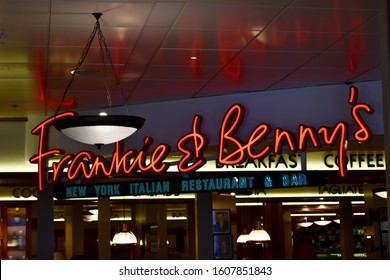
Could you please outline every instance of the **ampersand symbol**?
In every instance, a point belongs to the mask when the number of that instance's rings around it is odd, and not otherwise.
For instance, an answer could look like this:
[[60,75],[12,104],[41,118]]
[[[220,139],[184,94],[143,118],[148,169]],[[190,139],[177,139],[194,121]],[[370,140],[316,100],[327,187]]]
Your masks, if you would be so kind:
[[270,176],[265,176],[264,182],[264,186],[267,187],[272,187],[272,180]]

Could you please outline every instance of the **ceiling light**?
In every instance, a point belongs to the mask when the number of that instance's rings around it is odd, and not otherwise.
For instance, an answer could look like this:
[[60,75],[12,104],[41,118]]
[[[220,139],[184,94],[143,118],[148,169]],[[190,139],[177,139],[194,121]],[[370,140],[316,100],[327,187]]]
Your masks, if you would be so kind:
[[246,243],[248,241],[248,237],[249,235],[244,233],[240,235],[237,239],[237,243]]
[[134,233],[128,230],[127,228],[127,224],[125,221],[125,206],[123,206],[123,219],[124,219],[121,225],[121,230],[116,233],[113,238],[111,244],[114,245],[134,244],[138,243],[137,242],[137,239]]
[[254,229],[250,232],[247,238],[248,243],[249,242],[253,242],[257,243],[266,242],[271,240],[270,236],[267,232],[267,231],[263,229],[263,224],[259,221],[257,221],[256,220]]
[[261,202],[238,202],[234,205],[239,206],[261,206],[264,204]]
[[112,244],[115,245],[134,244],[138,243],[137,242],[137,239],[133,232],[127,230],[127,225],[124,221],[122,224],[122,230],[116,233],[113,238],[112,240]]
[[[58,118],[55,117],[59,112],[66,97],[68,91],[76,75],[80,72],[80,68],[86,57],[97,32],[98,35],[102,64],[104,68],[106,67],[106,61],[110,63],[112,73],[116,79],[116,84],[120,90],[127,112],[126,100],[121,88],[119,79],[112,61],[111,56],[106,44],[105,39],[101,30],[99,20],[101,13],[92,13],[96,20],[93,30],[88,40],[82,55],[76,67],[73,71],[72,76],[65,90],[59,106],[55,114],[53,123],[57,130],[76,141],[101,147],[103,145],[114,143],[122,140],[128,137],[143,126],[145,119],[140,117],[125,115],[111,115],[103,116],[93,115],[83,116],[75,113],[75,115]],[[111,108],[111,97],[110,90],[106,75],[108,70],[104,69],[104,75],[107,95],[108,107]]]
[[299,226],[304,227],[310,227],[313,223],[314,222],[310,222],[307,221],[303,222],[297,223]]
[[75,115],[76,116],[66,117],[54,120],[54,126],[61,132],[72,139],[86,144],[95,145],[99,147],[103,145],[114,143],[123,140],[135,132],[142,127],[144,120],[143,118],[133,116],[117,115],[97,116]]
[[354,212],[353,215],[356,216],[365,216],[365,212]]
[[319,201],[321,202],[315,201],[304,201],[302,202],[299,201],[295,202],[282,202],[282,205],[285,206],[295,206],[304,205],[302,206],[311,205],[337,205],[340,203],[337,201]]
[[98,215],[98,208],[91,208],[87,210],[92,213],[94,215]]
[[331,221],[329,220],[327,220],[323,217],[321,217],[321,219],[313,222],[316,223],[314,224],[321,226],[325,226],[331,223]]
[[322,213],[291,213],[290,216],[293,217],[304,217],[308,216],[306,217],[313,216],[337,216],[337,214],[333,212],[324,212]]
[[385,189],[381,189],[380,190],[376,190],[375,189],[374,194],[382,198],[388,199],[387,198],[387,190]]
[[309,227],[314,223],[312,222],[307,221],[307,217],[305,217],[304,220],[304,222],[300,222],[296,224],[302,227]]

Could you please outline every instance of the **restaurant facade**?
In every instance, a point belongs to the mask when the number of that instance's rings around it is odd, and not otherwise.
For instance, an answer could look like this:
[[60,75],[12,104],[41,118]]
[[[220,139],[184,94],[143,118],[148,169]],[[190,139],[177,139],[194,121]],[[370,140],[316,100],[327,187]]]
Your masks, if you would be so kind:
[[[81,145],[63,136],[52,128],[51,119],[33,118],[13,128],[20,132],[28,159],[24,158],[29,171],[2,173],[0,193],[1,203],[0,216],[1,259],[68,259],[79,257],[90,259],[389,259],[388,247],[387,200],[375,194],[386,189],[386,169],[381,82],[375,81],[351,85],[338,85],[265,92],[262,98],[245,95],[170,102],[165,104],[153,104],[139,105],[135,111],[147,112],[145,118],[152,123],[152,128],[141,129],[129,138],[116,144],[99,147]],[[114,244],[113,237],[124,226],[136,236],[136,242],[129,244]],[[242,243],[239,236],[251,233],[253,229],[266,230],[270,240],[251,240]],[[224,222],[217,220],[223,215]]]

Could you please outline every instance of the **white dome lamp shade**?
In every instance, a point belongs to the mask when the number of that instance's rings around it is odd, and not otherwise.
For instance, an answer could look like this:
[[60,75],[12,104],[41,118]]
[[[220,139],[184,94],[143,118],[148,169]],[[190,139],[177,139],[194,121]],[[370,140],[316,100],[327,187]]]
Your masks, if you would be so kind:
[[137,243],[137,239],[134,233],[128,230],[127,228],[127,224],[124,222],[123,221],[121,231],[118,231],[114,236],[112,240],[112,244],[115,245],[138,244]]
[[249,234],[248,234],[246,229],[244,229],[243,233],[239,235],[237,239],[237,243],[246,243],[248,239]]
[[320,220],[314,221],[315,224],[321,226],[325,226],[331,223],[331,220],[326,219],[323,217],[321,217]]
[[378,196],[379,197],[386,199],[387,199],[387,190],[385,189],[376,189],[378,190],[374,190],[374,194]]
[[302,227],[309,227],[314,223],[309,221],[308,222],[307,217],[305,217],[303,222],[300,222],[296,224]]
[[122,140],[128,137],[143,126],[145,119],[140,117],[121,115],[94,116],[76,115],[74,116],[64,117],[53,120],[53,123],[56,129],[73,140],[86,144],[95,145],[99,147],[103,145],[111,144]]
[[250,232],[247,238],[247,241],[258,243],[271,241],[270,235],[268,234],[266,230],[263,229],[263,224],[259,221],[257,221],[256,220],[254,229]]

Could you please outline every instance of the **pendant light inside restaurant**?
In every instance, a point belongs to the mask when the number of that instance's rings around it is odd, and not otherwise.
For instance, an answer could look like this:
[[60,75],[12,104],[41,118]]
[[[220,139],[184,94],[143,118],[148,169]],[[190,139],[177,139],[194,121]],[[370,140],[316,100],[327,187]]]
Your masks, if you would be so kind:
[[237,239],[237,243],[246,243],[248,241],[248,237],[249,235],[246,230],[245,228],[243,232],[243,233],[239,235]]
[[266,232],[268,231],[264,230],[263,225],[261,221],[255,221],[255,225],[251,232],[249,234],[247,238],[248,243],[249,242],[253,242],[257,243],[266,242],[271,240],[270,235]]
[[[122,140],[128,137],[143,126],[145,119],[141,117],[134,116],[130,116],[128,110],[125,97],[121,87],[119,79],[112,61],[110,53],[106,44],[105,39],[100,27],[99,19],[103,13],[92,13],[96,20],[93,30],[88,40],[81,57],[76,67],[72,72],[71,78],[67,85],[58,108],[53,118],[53,123],[57,130],[69,137],[79,142],[98,146],[99,148],[103,145],[114,143]],[[127,113],[127,115],[79,115],[76,113],[72,116],[68,116],[57,118],[56,117],[59,112],[66,97],[68,91],[74,80],[76,75],[81,72],[80,68],[84,61],[88,53],[96,33],[98,36],[102,64],[104,68],[105,87],[106,87],[108,106],[111,110],[111,96],[106,74],[106,60],[109,62],[116,84],[119,89],[122,96]]]
[[331,223],[333,221],[323,218],[325,217],[321,217],[320,220],[318,220],[314,221],[315,224],[321,226],[325,226]]
[[379,197],[386,199],[387,199],[387,190],[383,188],[384,189],[380,189],[374,190],[374,194],[378,196]]
[[121,227],[119,231],[115,234],[112,240],[112,245],[118,245],[133,244],[137,244],[137,239],[134,233],[128,230],[126,221],[125,216],[125,206],[123,206],[123,222],[121,222]]
[[309,221],[308,221],[307,217],[305,217],[303,222],[296,223],[300,226],[303,227],[309,227],[314,223]]

